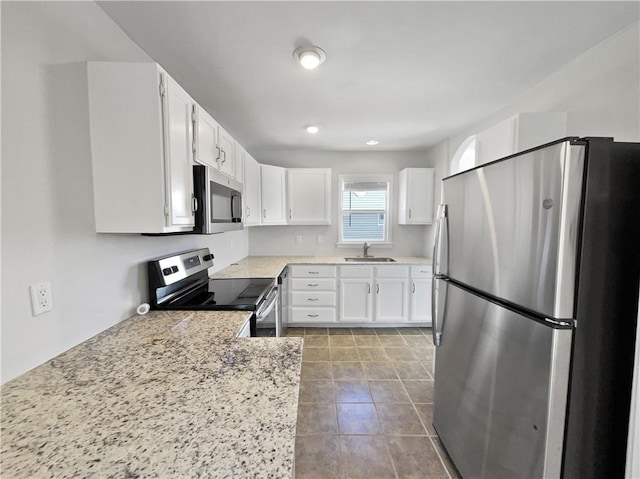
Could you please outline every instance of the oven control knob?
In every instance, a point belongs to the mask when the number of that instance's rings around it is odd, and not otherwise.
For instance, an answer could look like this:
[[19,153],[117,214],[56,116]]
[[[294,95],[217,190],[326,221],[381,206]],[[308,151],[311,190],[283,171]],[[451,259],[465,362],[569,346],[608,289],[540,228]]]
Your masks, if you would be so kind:
[[163,275],[167,276],[171,274],[172,274],[172,269],[170,268],[166,268],[162,270],[163,274]]
[[176,266],[172,266],[171,268],[171,272],[173,273],[177,273],[178,271],[178,267]]
[[214,259],[214,255],[212,254],[207,254],[203,256],[203,260],[206,261],[208,261]]

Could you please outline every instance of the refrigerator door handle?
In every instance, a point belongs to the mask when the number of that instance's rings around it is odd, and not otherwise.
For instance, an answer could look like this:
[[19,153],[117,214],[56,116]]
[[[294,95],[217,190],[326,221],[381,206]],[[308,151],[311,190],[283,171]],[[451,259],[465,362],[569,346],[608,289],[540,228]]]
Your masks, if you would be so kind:
[[[447,204],[440,204],[438,207],[436,217],[436,225],[433,251],[432,270],[434,278],[447,274],[447,268],[443,270],[442,266],[443,262],[446,266],[448,262],[448,229],[447,208]],[[445,244],[446,248],[443,256],[443,241]]]
[[[436,347],[441,345],[442,341],[446,307],[448,288],[448,282],[440,278],[434,278],[432,284],[432,327],[433,342]],[[440,303],[441,292],[440,288],[444,288],[442,302]]]

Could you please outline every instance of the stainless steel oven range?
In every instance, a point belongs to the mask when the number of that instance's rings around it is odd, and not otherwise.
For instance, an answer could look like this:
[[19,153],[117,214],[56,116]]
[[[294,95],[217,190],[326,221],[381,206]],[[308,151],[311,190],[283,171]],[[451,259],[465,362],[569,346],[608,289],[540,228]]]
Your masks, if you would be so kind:
[[209,278],[208,269],[213,266],[213,256],[207,248],[167,256],[148,262],[148,283],[151,309],[164,310],[239,310],[253,312],[250,321],[250,336],[283,336],[279,302],[278,281],[271,278]]

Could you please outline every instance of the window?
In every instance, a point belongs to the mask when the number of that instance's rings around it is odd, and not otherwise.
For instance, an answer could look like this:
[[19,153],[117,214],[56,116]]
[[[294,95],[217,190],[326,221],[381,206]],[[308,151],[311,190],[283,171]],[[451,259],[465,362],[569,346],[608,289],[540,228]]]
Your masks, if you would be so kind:
[[389,226],[390,222],[389,211],[390,187],[392,179],[392,175],[340,175],[340,243],[358,243],[367,242],[382,243],[390,241]]
[[468,138],[463,142],[454,155],[451,160],[450,169],[450,174],[455,174],[474,167],[476,163],[476,137],[475,135]]

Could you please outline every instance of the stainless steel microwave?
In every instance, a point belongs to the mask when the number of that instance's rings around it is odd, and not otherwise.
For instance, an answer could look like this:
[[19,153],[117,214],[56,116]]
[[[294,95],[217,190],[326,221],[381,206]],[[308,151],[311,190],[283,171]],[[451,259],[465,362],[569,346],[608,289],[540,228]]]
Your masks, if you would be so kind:
[[239,230],[243,228],[242,219],[242,185],[236,181],[208,166],[198,165],[193,167],[194,185],[194,195],[197,202],[195,214],[195,222],[194,233],[207,234],[219,233],[227,231]]

